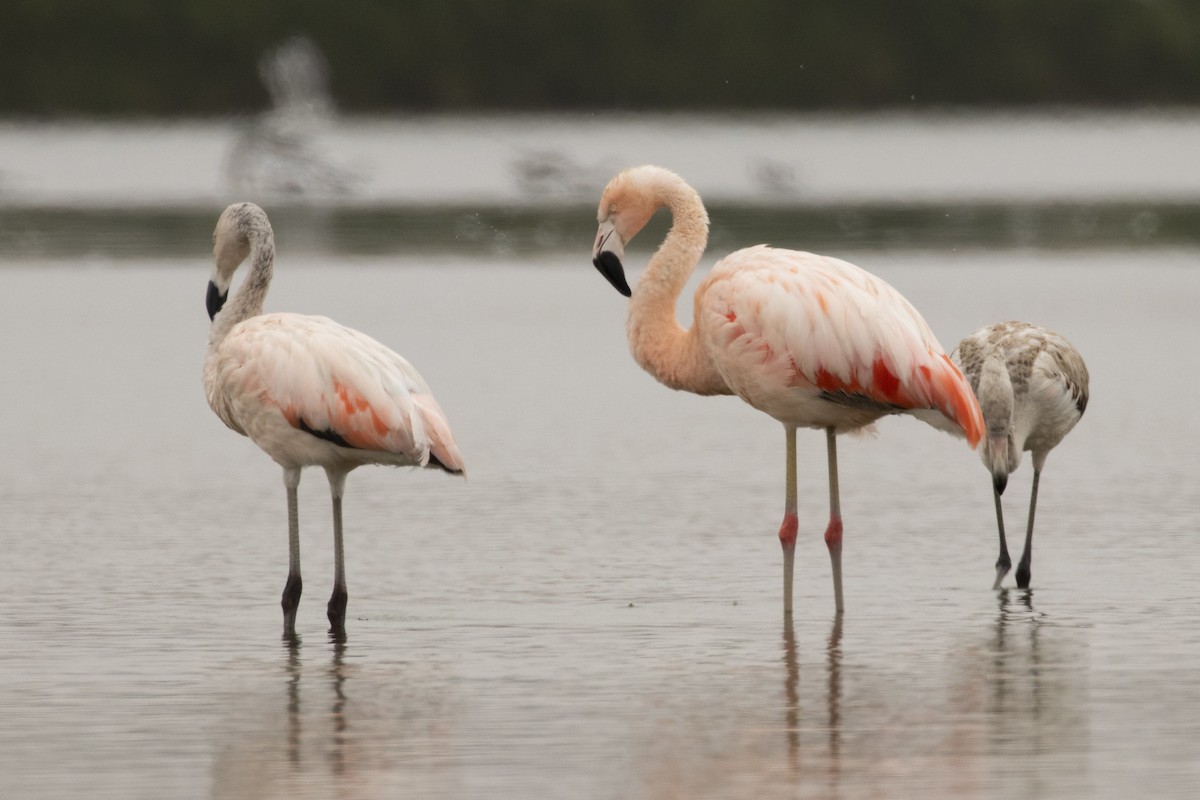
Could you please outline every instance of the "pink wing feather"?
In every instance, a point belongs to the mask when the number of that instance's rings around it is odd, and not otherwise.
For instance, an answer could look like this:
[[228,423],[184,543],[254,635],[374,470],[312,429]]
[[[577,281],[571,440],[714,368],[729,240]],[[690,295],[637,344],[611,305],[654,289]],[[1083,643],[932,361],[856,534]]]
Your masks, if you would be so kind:
[[447,420],[423,379],[405,359],[370,337],[323,317],[292,314],[271,314],[252,318],[233,330],[222,345],[223,352],[240,351],[242,357],[228,359],[238,367],[228,378],[240,384],[238,394],[255,394],[263,403],[276,406],[292,427],[322,435],[328,433],[355,448],[403,454],[424,467],[431,455],[450,470],[462,470],[462,460]]
[[785,416],[789,397],[795,398],[797,389],[806,394],[839,393],[898,410],[936,409],[958,427],[974,448],[983,432],[982,416],[968,383],[947,356],[923,318],[902,295],[882,280],[846,262],[811,254],[760,246],[735,252],[717,264],[700,288],[699,312],[714,361],[731,387],[749,401],[778,417]]

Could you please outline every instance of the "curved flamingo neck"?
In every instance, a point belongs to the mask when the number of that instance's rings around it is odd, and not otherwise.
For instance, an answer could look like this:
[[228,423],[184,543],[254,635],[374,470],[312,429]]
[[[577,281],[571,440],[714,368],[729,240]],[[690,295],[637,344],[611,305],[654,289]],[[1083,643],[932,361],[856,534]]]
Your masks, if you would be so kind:
[[250,245],[250,272],[232,299],[213,321],[210,336],[210,342],[215,343],[220,342],[233,327],[244,320],[262,313],[263,305],[272,278],[275,249],[273,238],[269,230],[265,232],[253,230],[248,237]]
[[663,242],[650,260],[638,281],[630,303],[627,330],[631,350],[638,363],[658,380],[669,387],[701,394],[730,394],[728,389],[700,344],[698,328],[694,321],[690,329],[684,329],[676,318],[676,302],[705,250],[709,227],[707,214],[699,197],[689,186],[681,183],[661,189],[657,199],[659,207],[666,206],[672,215],[672,224]]

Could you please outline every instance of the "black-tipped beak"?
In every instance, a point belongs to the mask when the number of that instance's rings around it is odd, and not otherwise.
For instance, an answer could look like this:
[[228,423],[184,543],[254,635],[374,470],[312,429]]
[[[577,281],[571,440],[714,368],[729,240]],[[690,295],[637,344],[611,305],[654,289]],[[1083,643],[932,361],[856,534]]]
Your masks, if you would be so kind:
[[993,485],[997,495],[1001,495],[1004,493],[1007,483],[1008,478],[1007,474],[993,474]]
[[626,297],[631,297],[632,291],[628,285],[620,258],[617,254],[607,250],[602,250],[593,258],[593,264],[598,270],[610,283],[616,290]]
[[217,314],[222,308],[227,298],[227,292],[222,294],[214,282],[210,281],[208,285],[206,297],[206,305],[210,320],[215,318]]
[[626,297],[631,297],[632,292],[626,280],[621,259],[623,253],[624,243],[611,220],[601,220],[593,249],[593,264],[617,291]]

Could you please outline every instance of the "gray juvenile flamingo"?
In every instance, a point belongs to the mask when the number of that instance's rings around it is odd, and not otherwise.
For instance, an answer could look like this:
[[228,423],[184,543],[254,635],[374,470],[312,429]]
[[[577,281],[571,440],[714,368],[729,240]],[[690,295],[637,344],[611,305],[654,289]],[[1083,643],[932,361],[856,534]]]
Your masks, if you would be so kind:
[[986,426],[986,435],[979,452],[984,464],[991,472],[1000,546],[993,589],[997,589],[1012,566],[1006,542],[1001,499],[1009,474],[1018,467],[1023,451],[1031,451],[1034,471],[1024,550],[1016,572],[1017,586],[1027,588],[1031,577],[1031,549],[1039,481],[1047,455],[1071,431],[1083,415],[1088,402],[1088,370],[1078,351],[1060,334],[1025,322],[1009,321],[982,328],[960,341],[951,358],[962,368],[978,398]]

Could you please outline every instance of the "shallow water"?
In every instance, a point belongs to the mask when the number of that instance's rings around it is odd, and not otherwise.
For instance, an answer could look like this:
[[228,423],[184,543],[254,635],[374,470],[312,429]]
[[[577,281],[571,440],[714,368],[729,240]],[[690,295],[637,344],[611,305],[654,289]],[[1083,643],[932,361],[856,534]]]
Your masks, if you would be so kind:
[[[906,418],[882,421],[878,434],[841,443],[847,614],[835,620],[824,544],[825,460],[821,434],[800,435],[801,524],[794,623],[781,618],[778,525],[782,509],[782,437],[776,424],[731,398],[707,399],[666,391],[634,365],[623,340],[624,303],[587,264],[587,238],[576,252],[532,257],[316,258],[282,241],[269,308],[328,314],[397,348],[423,372],[452,421],[468,464],[470,480],[376,468],[351,475],[346,502],[349,611],[347,640],[330,641],[324,616],[332,563],[324,476],[310,471],[300,489],[305,586],[294,647],[281,642],[278,600],[286,570],[285,506],[279,470],[250,443],[226,430],[206,407],[198,378],[208,323],[202,305],[207,259],[5,261],[0,394],[9,457],[0,462],[0,552],[5,552],[0,613],[0,767],[7,797],[578,797],[601,798],[881,797],[1193,797],[1200,784],[1200,597],[1196,595],[1197,419],[1177,405],[1200,389],[1187,355],[1200,334],[1193,252],[839,252],[889,280],[916,304],[947,347],[981,324],[1017,316],[1061,330],[1084,352],[1093,378],[1086,418],[1047,462],[1040,493],[1032,591],[990,591],[996,536],[987,473],[962,443]],[[1031,477],[1025,462],[1004,496],[1012,530],[1020,531]]]

